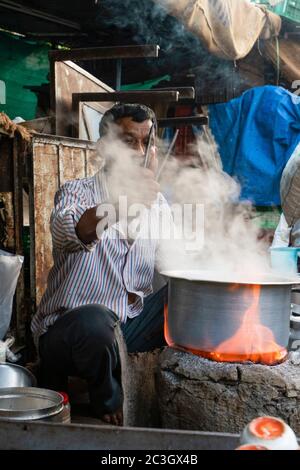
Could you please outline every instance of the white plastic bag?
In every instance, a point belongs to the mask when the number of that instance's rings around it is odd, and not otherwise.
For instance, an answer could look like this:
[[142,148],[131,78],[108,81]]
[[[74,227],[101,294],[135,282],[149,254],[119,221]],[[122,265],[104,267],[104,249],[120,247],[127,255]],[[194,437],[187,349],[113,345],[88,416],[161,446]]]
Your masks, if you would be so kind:
[[13,255],[0,249],[0,340],[2,340],[7,332],[11,320],[13,299],[18,279],[20,273],[24,258],[18,255]]

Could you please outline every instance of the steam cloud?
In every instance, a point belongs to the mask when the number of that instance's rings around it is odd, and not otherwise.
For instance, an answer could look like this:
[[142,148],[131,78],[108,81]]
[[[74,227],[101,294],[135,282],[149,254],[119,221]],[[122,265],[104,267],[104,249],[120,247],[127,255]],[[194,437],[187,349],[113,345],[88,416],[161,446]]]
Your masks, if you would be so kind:
[[[190,204],[202,204],[204,208],[204,245],[193,253],[186,250],[186,240],[160,241],[159,268],[163,270],[196,271],[207,271],[215,273],[215,277],[221,280],[232,279],[260,279],[263,272],[268,278],[272,276],[269,260],[268,246],[258,240],[259,228],[255,222],[255,211],[250,203],[241,203],[239,199],[240,189],[237,182],[222,171],[220,160],[216,147],[209,135],[205,134],[197,141],[197,149],[192,151],[194,157],[189,166],[183,165],[173,158],[164,169],[161,182],[162,193],[166,195],[169,202],[181,205]],[[214,58],[205,51],[199,39],[191,33],[176,19],[168,15],[167,11],[158,3],[147,0],[110,0],[109,3],[104,0],[101,4],[107,13],[103,16],[103,9],[99,9],[99,23],[125,30],[129,29],[134,31],[133,39],[137,43],[152,43],[159,44],[163,52],[173,57],[171,63],[165,54],[150,66],[159,70],[165,60],[170,65],[169,73],[175,73],[190,67],[202,80],[205,75],[213,76],[218,81],[220,76],[223,81],[232,76],[230,69],[226,67],[227,62]],[[107,156],[111,163],[110,190],[116,197],[124,186],[124,180],[127,176],[136,181],[136,186],[132,188],[132,198],[137,197],[139,191],[144,191],[140,184],[138,171],[124,145],[112,139],[108,146]],[[192,228],[195,221],[192,218],[189,222]]]
[[[239,200],[240,188],[237,182],[223,171],[217,149],[211,135],[206,130],[198,139],[196,147],[191,149],[192,158],[187,165],[172,157],[164,168],[161,180],[161,189],[171,205],[181,206],[184,210],[185,205],[203,206],[204,214],[204,244],[191,251],[187,249],[187,243],[192,241],[182,236],[178,239],[171,238],[171,240],[161,239],[159,245],[158,268],[162,271],[176,270],[193,272],[197,276],[205,271],[216,280],[250,281],[273,276],[270,266],[268,248],[264,242],[258,241],[259,228],[255,221],[255,212],[250,203],[244,203]],[[118,196],[126,194],[132,202],[143,199],[143,184],[140,177],[140,161],[137,163],[132,152],[113,133],[100,141],[99,152],[108,165],[109,181],[109,191],[112,199],[117,200]],[[184,220],[190,225],[188,233],[192,232],[195,227],[194,213],[192,218]],[[159,142],[160,153],[165,153],[165,143]]]
[[268,248],[264,242],[258,241],[259,227],[255,222],[255,211],[251,204],[239,201],[240,191],[240,185],[227,174],[222,169],[216,145],[212,141],[212,136],[205,134],[197,140],[198,162],[194,160],[194,167],[181,167],[173,161],[168,166],[164,174],[162,185],[166,188],[172,187],[172,202],[183,204],[191,203],[196,204],[202,204],[204,208],[204,243],[202,249],[190,254],[185,248],[186,240],[175,241],[170,244],[163,241],[161,245],[161,253],[160,266],[161,270],[192,271],[197,272],[208,271],[210,277],[220,280],[251,280],[261,278],[265,275],[269,277],[273,275],[270,266]]
[[207,52],[199,38],[187,30],[183,24],[175,18],[169,15],[166,9],[161,5],[156,2],[149,0],[123,0],[122,2],[118,0],[104,0],[100,3],[98,19],[99,26],[103,25],[125,31],[130,30],[130,35],[135,44],[157,44],[161,47],[161,52],[157,60],[149,59],[148,64],[149,69],[159,76],[162,74],[162,70],[166,71],[170,74],[176,75],[184,70],[194,69],[196,75],[203,78],[203,74],[210,74],[217,80],[222,79],[222,83],[224,84],[225,79],[232,80],[231,65],[228,61],[221,60],[213,56]]
[[[130,36],[136,44],[158,44],[161,49],[158,59],[144,59],[147,64],[147,68],[150,78],[157,77],[168,73],[175,79],[184,73],[195,76],[195,83],[198,90],[198,95],[207,94],[206,81],[212,82],[212,88],[217,88],[221,97],[225,92],[227,96],[236,96],[236,91],[249,85],[247,78],[242,76],[237,70],[233,68],[232,62],[220,59],[207,51],[198,37],[186,29],[183,23],[168,14],[168,10],[156,1],[148,0],[101,0],[97,21],[100,27],[116,28],[117,31],[121,30],[125,32],[130,31]],[[130,81],[134,81],[133,76]]]
[[106,171],[106,177],[109,189],[109,200],[116,205],[120,196],[127,196],[129,204],[142,201],[147,198],[147,191],[143,184],[143,179],[141,173],[141,169],[143,160],[139,154],[130,148],[119,138],[117,125],[111,124],[110,129],[107,135],[100,139],[97,146],[98,150],[98,166]]

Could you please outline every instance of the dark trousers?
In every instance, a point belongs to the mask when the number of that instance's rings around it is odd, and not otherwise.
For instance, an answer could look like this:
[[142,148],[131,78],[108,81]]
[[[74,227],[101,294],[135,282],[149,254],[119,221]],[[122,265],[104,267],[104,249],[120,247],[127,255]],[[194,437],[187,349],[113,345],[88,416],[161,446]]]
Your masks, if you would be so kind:
[[[113,412],[120,408],[123,400],[121,378],[121,368],[118,347],[115,337],[115,327],[119,321],[115,313],[103,306],[94,304],[78,307],[67,312],[60,318],[49,329],[39,340],[39,351],[41,360],[40,377],[40,386],[59,391],[67,390],[68,376],[77,376],[86,380],[88,385],[91,406],[96,416],[100,417],[104,414]],[[136,318],[128,320],[122,327],[123,332],[127,346],[129,352],[140,352],[152,350],[161,347],[165,344],[163,332],[163,307],[166,300],[166,287],[145,299],[143,312]]]

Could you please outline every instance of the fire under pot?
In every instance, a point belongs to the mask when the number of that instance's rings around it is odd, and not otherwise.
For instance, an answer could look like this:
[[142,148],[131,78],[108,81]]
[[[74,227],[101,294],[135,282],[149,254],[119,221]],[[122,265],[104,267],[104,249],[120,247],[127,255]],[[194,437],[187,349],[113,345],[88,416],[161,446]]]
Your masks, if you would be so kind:
[[287,351],[290,329],[291,284],[295,284],[295,279],[291,280],[272,278],[267,280],[238,282],[214,280],[212,276],[206,276],[206,281],[193,274],[166,272],[162,273],[169,279],[169,296],[168,305],[165,309],[165,338],[169,346],[185,350],[209,359],[220,362],[249,362],[273,365],[283,362],[289,356]]

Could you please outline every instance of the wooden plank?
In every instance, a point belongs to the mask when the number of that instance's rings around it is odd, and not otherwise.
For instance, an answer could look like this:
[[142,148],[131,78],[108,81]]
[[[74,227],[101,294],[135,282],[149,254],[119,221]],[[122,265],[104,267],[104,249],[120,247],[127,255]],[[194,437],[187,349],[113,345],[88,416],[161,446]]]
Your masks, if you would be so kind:
[[159,119],[158,122],[158,127],[163,128],[173,127],[175,128],[184,127],[192,125],[207,125],[208,123],[208,117],[203,115],[198,115],[200,116],[191,116],[183,117],[167,118]]
[[6,249],[12,252],[15,252],[15,228],[14,211],[13,188],[13,140],[2,134],[0,134],[0,175],[2,176],[0,179],[0,204],[1,211],[0,218],[0,238],[1,242],[0,245],[2,249]]
[[[70,61],[66,62],[54,62],[52,61],[50,65],[51,77],[51,109],[54,116],[56,116],[55,127],[52,132],[59,136],[72,136],[72,126],[73,122],[72,111],[72,93],[93,92],[98,92],[102,93],[111,92],[115,91],[80,67]],[[113,103],[102,102],[104,112],[111,107]]]
[[33,143],[33,199],[34,209],[33,213],[34,219],[34,252],[35,260],[36,304],[39,303],[46,287],[48,274],[53,263],[52,256],[52,244],[50,230],[50,217],[54,202],[54,197],[59,184],[58,149],[57,145]]
[[28,129],[33,130],[39,133],[51,133],[51,132],[53,125],[54,118],[49,116],[48,117],[44,117],[30,120],[28,121],[22,122],[22,126],[27,128]]
[[139,103],[158,102],[162,101],[171,102],[177,102],[179,98],[179,92],[175,90],[165,91],[161,91],[154,90],[150,91],[140,91],[110,92],[109,94],[105,93],[73,93],[73,102],[115,102],[132,103],[136,102]]
[[26,161],[27,173],[28,177],[27,182],[29,201],[29,214],[30,246],[30,290],[31,310],[32,316],[36,311],[36,261],[35,226],[35,199],[34,188],[35,184],[34,169],[34,139],[33,139],[30,153]]
[[[0,247],[5,250],[22,255],[23,255],[23,186],[23,163],[25,148],[22,141],[17,137],[14,138],[2,136],[0,140],[0,173],[6,177],[0,178],[0,224],[1,240]],[[25,338],[25,326],[28,319],[28,311],[25,304],[25,288],[24,269],[22,269],[19,276],[14,299],[12,317],[10,324],[10,331],[16,339],[18,344],[24,344]]]
[[88,149],[87,148],[85,157],[86,161],[86,165],[85,174],[86,177],[90,177],[94,175],[99,169],[101,164],[101,162],[99,162],[99,157],[97,157],[97,151],[95,150]]
[[[23,161],[25,149],[24,144],[20,138],[15,137],[13,141],[13,156],[14,178],[14,207],[15,229],[15,250],[17,254],[24,255],[23,244],[23,166]],[[25,338],[25,330],[28,319],[28,313],[25,307],[25,289],[24,266],[20,273],[16,289],[14,309],[10,327],[18,343],[24,344]]]
[[35,305],[39,303],[47,285],[47,277],[53,263],[52,254],[52,243],[50,229],[50,217],[53,207],[55,194],[59,187],[68,180],[94,175],[99,166],[96,156],[95,144],[87,141],[54,136],[35,135],[33,139],[32,154],[32,178],[30,184],[30,214],[31,236],[31,257],[33,261],[31,265],[31,295]]
[[1,239],[0,248],[6,250],[10,252],[15,252],[15,228],[14,213],[13,196],[13,192],[1,192],[0,190],[0,195],[1,211],[3,214],[4,219],[4,223],[2,226],[2,221],[0,222],[1,226]]
[[34,134],[33,141],[36,144],[47,144],[62,145],[72,147],[88,149],[95,149],[96,145],[94,142],[90,141],[61,136],[42,134]]
[[67,50],[61,50],[49,51],[49,56],[51,60],[58,61],[67,61],[69,60],[74,61],[78,60],[82,61],[87,60],[119,59],[141,58],[148,57],[158,57],[160,48],[158,45],[143,45],[137,46],[131,45],[133,46],[121,46],[105,47],[83,48]]
[[14,182],[14,212],[16,228],[15,234],[16,246],[16,251],[19,255],[23,253],[22,233],[23,221],[23,183],[22,179],[23,175],[22,173],[23,166],[22,164],[21,153],[23,149],[21,148],[22,144],[18,138],[13,138],[13,160]]
[[151,91],[177,91],[179,94],[179,98],[180,102],[182,99],[189,99],[194,100],[195,98],[195,88],[193,87],[168,87],[164,88],[156,88],[153,90]]
[[49,60],[49,66],[50,88],[50,111],[52,119],[53,119],[51,125],[51,134],[56,134],[56,127],[57,123],[56,114],[56,96],[57,94],[56,90],[58,82],[58,78],[56,75],[56,62],[52,60]]
[[75,148],[59,145],[59,186],[61,186],[68,180],[76,179],[85,177],[85,150],[80,148]]
[[1,174],[0,183],[0,192],[13,192],[13,140],[4,135],[0,131],[0,176]]

